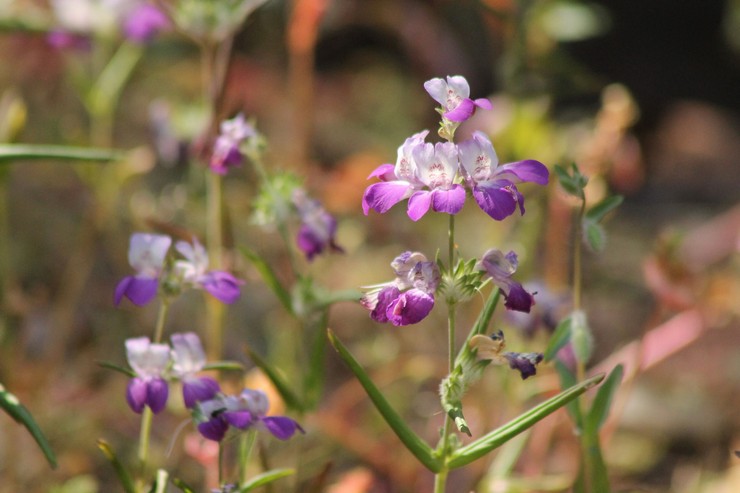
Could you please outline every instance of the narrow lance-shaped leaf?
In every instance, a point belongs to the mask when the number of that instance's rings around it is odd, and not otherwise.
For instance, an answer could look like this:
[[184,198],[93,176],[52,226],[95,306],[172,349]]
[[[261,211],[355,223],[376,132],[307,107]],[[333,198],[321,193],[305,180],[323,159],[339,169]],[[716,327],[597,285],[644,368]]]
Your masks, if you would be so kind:
[[309,361],[309,366],[304,379],[304,400],[307,408],[314,408],[320,398],[325,377],[325,365],[326,341],[325,332],[327,328],[328,320],[328,309],[324,309],[317,321],[308,328],[307,335],[311,335]]
[[290,292],[284,288],[282,284],[278,279],[275,273],[263,258],[256,253],[246,248],[241,248],[242,253],[255,267],[261,275],[264,281],[273,292],[281,303],[286,311],[291,314],[294,314],[292,303],[292,298]]
[[95,148],[75,147],[56,145],[14,144],[0,144],[0,163],[9,161],[22,160],[48,159],[82,161],[95,161],[99,162],[112,161],[116,161],[124,159],[126,155],[125,151],[111,149]]
[[600,374],[582,382],[570,388],[551,398],[470,444],[455,451],[451,456],[447,464],[449,468],[456,468],[464,466],[484,456],[518,434],[528,429],[536,423],[574,399],[603,380],[605,374]]
[[547,347],[544,352],[544,361],[551,361],[562,347],[563,347],[569,342],[571,335],[571,317],[567,317],[560,321],[550,339]]
[[605,421],[608,415],[614,395],[622,380],[623,374],[623,366],[620,364],[615,367],[598,390],[586,419],[585,427],[587,432],[593,433],[597,433]]
[[37,443],[52,468],[56,468],[57,464],[55,455],[50,445],[32,416],[25,406],[23,406],[15,395],[8,391],[0,383],[0,407],[16,421],[24,425]]
[[98,440],[97,444],[99,449],[100,449],[108,460],[112,465],[120,482],[123,489],[126,493],[137,493],[132,477],[117,457],[114,451],[106,441],[102,440]]
[[208,370],[231,371],[244,371],[245,369],[244,365],[238,362],[225,360],[226,361],[215,361],[208,363],[203,366],[203,370]]
[[279,479],[295,474],[295,469],[283,468],[281,469],[276,469],[265,472],[253,477],[239,489],[239,493],[246,493],[255,489],[273,482]]
[[391,406],[360,365],[332,331],[328,329],[328,336],[333,346],[337,351],[339,355],[358,379],[375,406],[382,416],[409,451],[429,470],[436,473],[442,468],[438,459],[434,457],[432,448],[413,432]]
[[[561,388],[565,389],[576,385],[577,381],[576,377],[566,365],[561,362],[556,360],[555,363],[555,367],[560,379]],[[566,408],[578,431],[583,429],[583,415],[577,400],[573,400],[566,405]]]
[[305,410],[305,405],[295,392],[291,388],[282,375],[278,370],[274,368],[265,360],[247,347],[246,351],[249,357],[257,367],[261,369],[272,383],[288,407],[301,412]]
[[607,197],[592,207],[586,212],[585,217],[591,221],[596,222],[600,222],[606,215],[617,207],[622,204],[624,197],[620,195],[613,195]]
[[179,478],[172,478],[172,483],[184,493],[196,493],[193,487],[192,487]]

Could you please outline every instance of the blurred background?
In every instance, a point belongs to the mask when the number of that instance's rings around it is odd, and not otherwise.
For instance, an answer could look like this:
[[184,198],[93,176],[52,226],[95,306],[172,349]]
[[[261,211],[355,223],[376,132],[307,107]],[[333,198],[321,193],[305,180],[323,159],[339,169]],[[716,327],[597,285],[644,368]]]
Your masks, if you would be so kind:
[[[564,0],[270,0],[248,17],[235,38],[219,112],[222,119],[243,111],[269,140],[267,168],[288,170],[304,178],[308,189],[340,220],[337,238],[346,253],[323,256],[304,268],[327,289],[348,289],[390,280],[389,261],[403,250],[420,250],[430,257],[446,243],[446,218],[430,217],[412,224],[400,206],[385,215],[362,216],[360,202],[368,174],[380,164],[395,161],[397,147],[412,133],[437,127],[438,115],[422,84],[434,76],[465,75],[473,97],[490,97],[495,109],[478,113],[458,130],[462,138],[478,128],[490,134],[502,163],[531,157],[552,166],[576,163],[589,178],[588,201],[593,204],[610,192],[625,195],[624,204],[608,218],[606,249],[585,255],[583,303],[596,339],[591,372],[608,371],[619,362],[625,364],[626,375],[602,438],[614,492],[740,492],[740,336],[740,1],[688,2],[661,0],[586,1]],[[100,54],[120,53],[120,35],[98,32],[94,47],[54,47],[47,35],[85,7],[80,1],[0,0],[0,138],[5,142],[108,147],[130,151],[122,162],[111,164],[41,160],[0,162],[0,382],[23,400],[49,438],[61,465],[51,471],[25,429],[0,413],[0,492],[58,492],[119,491],[110,467],[94,443],[104,437],[125,457],[134,455],[138,421],[124,403],[126,378],[97,365],[101,359],[125,365],[124,339],[151,332],[157,307],[112,306],[115,283],[130,273],[126,253],[131,232],[179,228],[204,235],[205,168],[188,161],[187,154],[197,152],[205,112],[198,50],[186,36],[171,30],[142,46],[117,96],[101,94],[96,105],[86,95],[106,66]],[[302,420],[308,430],[300,469],[307,479],[327,470],[327,492],[429,492],[430,479],[399,444],[332,350],[326,352],[327,380],[321,406]],[[400,328],[375,325],[360,304],[346,303],[333,307],[329,325],[349,346],[401,413],[433,444],[442,421],[436,388],[445,371],[445,324],[442,309],[418,326]],[[519,252],[522,276],[558,302],[537,304],[546,320],[567,312],[571,265],[573,206],[553,181],[546,190],[524,187],[528,214],[496,224],[468,203],[457,225],[460,253],[471,258],[494,246]],[[560,411],[533,428],[504,479],[494,471],[507,460],[502,451],[450,476],[450,491],[567,491],[576,469],[578,444],[566,414]],[[290,368],[281,350],[287,318],[255,269],[235,255],[232,267],[247,283],[241,300],[227,311],[227,357],[251,366],[242,349],[247,344]],[[466,414],[481,433],[506,421],[558,384],[547,366],[530,382],[494,369],[470,391]],[[287,260],[277,233],[252,221],[256,175],[246,164],[224,179],[228,212],[227,247],[248,245],[284,271]],[[205,459],[174,432],[187,415],[175,410],[155,423],[156,455],[195,484],[203,480]],[[511,350],[543,351],[548,328],[498,315],[494,326],[505,329]],[[202,299],[194,292],[174,305],[167,332],[194,330],[204,322]],[[460,310],[460,326],[469,327],[477,315],[481,299]],[[289,444],[270,444],[279,462],[295,460]]]

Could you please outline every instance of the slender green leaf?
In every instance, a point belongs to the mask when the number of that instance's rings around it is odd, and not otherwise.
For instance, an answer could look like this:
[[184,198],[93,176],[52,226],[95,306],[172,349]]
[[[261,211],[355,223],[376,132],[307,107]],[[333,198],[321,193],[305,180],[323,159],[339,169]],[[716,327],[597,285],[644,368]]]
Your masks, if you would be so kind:
[[325,378],[325,369],[326,341],[325,332],[327,328],[328,320],[328,311],[326,308],[322,313],[317,322],[311,326],[307,334],[312,335],[310,358],[307,372],[304,381],[305,402],[307,408],[315,408],[321,395]]
[[55,455],[49,443],[31,414],[15,395],[8,391],[0,384],[0,407],[16,421],[24,425],[36,442],[52,468],[56,468],[57,464]]
[[[570,369],[565,366],[566,365],[556,359],[555,364],[555,368],[560,378],[561,388],[566,389],[576,385],[577,381],[576,377]],[[583,416],[577,400],[573,400],[566,405],[567,410],[578,430],[583,430]]]
[[595,222],[599,222],[610,212],[622,204],[624,197],[620,195],[613,195],[607,197],[592,207],[586,212],[585,217],[591,221]]
[[551,361],[562,347],[563,347],[569,342],[571,335],[571,317],[569,316],[560,321],[550,339],[547,347],[544,352],[544,361]]
[[583,235],[583,239],[587,246],[594,252],[602,252],[606,245],[606,230],[599,224],[586,219],[584,219],[582,223]]
[[131,378],[133,378],[137,376],[133,370],[126,368],[114,363],[105,361],[97,361],[98,366],[108,369],[110,369],[123,374]]
[[620,364],[613,369],[598,390],[595,397],[586,419],[585,429],[589,432],[597,433],[607,418],[612,403],[613,397],[622,380],[623,374],[623,366]]
[[273,482],[279,479],[290,476],[295,474],[295,469],[282,468],[280,469],[276,469],[265,472],[256,476],[251,479],[239,489],[239,493],[247,493],[257,488]]
[[196,493],[196,491],[190,486],[182,480],[179,478],[172,478],[172,483],[184,493]]
[[610,485],[606,466],[600,444],[598,432],[594,433],[584,433],[581,435],[582,449],[582,462],[577,480],[574,486],[574,491],[581,491],[584,493],[590,493],[594,492],[603,493],[610,493]]
[[112,465],[120,482],[123,489],[126,493],[137,493],[132,477],[117,457],[114,451],[106,441],[99,439],[97,443],[98,447]]
[[426,468],[435,473],[440,471],[441,465],[439,461],[434,455],[432,448],[413,432],[391,406],[380,391],[354,357],[339,340],[332,330],[327,330],[329,339],[341,358],[357,378],[377,409],[404,445]]
[[277,391],[281,396],[287,406],[292,409],[299,411],[305,411],[305,406],[302,401],[291,388],[284,378],[282,374],[259,355],[247,347],[246,352],[255,365],[261,369],[274,385]]
[[203,366],[203,370],[209,370],[232,371],[245,371],[244,365],[238,362],[234,361],[215,361],[206,364]]
[[18,160],[47,159],[86,161],[116,161],[124,159],[126,155],[125,151],[109,149],[96,148],[74,147],[58,145],[11,144],[0,144],[0,163]]
[[576,385],[547,400],[502,426],[471,443],[453,452],[447,464],[449,468],[458,468],[466,465],[484,456],[508,441],[513,437],[526,430],[536,423],[574,399],[603,380],[605,374],[599,374]]
[[120,94],[142,56],[145,48],[139,43],[123,42],[110,59],[93,86],[88,93],[86,98],[87,108],[91,113],[98,115],[112,113],[114,106],[120,99]]
[[255,252],[243,247],[241,250],[242,254],[254,265],[261,275],[264,281],[273,292],[286,310],[292,315],[294,314],[291,295],[289,291],[285,289],[270,266],[264,259]]

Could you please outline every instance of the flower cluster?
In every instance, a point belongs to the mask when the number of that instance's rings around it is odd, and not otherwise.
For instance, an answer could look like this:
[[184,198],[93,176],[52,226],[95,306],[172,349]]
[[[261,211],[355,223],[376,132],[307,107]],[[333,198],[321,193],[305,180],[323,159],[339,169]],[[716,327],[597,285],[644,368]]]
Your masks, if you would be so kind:
[[185,406],[190,409],[199,401],[210,399],[220,391],[218,383],[212,377],[196,375],[204,369],[206,362],[205,354],[199,338],[194,332],[173,334],[171,338],[172,346],[162,343],[152,343],[148,337],[129,338],[125,343],[128,362],[135,375],[128,384],[126,396],[129,405],[134,412],[141,413],[146,405],[156,414],[164,409],[169,395],[168,380],[177,380],[181,382]]
[[265,393],[259,390],[245,389],[238,395],[227,395],[220,393],[211,399],[199,402],[193,411],[193,415],[199,431],[205,438],[215,441],[222,441],[230,427],[243,431],[250,429],[263,429],[268,431],[280,440],[286,440],[290,438],[298,431],[304,433],[303,428],[291,418],[283,416],[267,416],[269,402]]
[[[395,164],[383,164],[371,173],[368,178],[379,178],[379,182],[370,185],[365,191],[362,201],[363,212],[367,215],[371,209],[383,214],[403,199],[408,199],[407,215],[416,222],[430,210],[450,214],[457,214],[463,208],[468,188],[481,209],[495,220],[501,220],[513,214],[517,208],[524,214],[524,198],[515,185],[519,183],[530,182],[546,185],[549,177],[548,169],[539,161],[527,160],[500,165],[492,143],[483,132],[475,132],[472,138],[459,144],[448,142],[432,144],[425,141],[428,131],[423,131],[409,138],[399,147]],[[469,100],[469,86],[462,76],[447,77],[447,81],[434,79],[426,82],[425,87],[432,97],[442,105],[443,126],[464,121],[472,115],[476,107],[490,109],[490,101],[483,99]]]
[[233,303],[238,299],[243,281],[224,271],[208,270],[208,255],[203,246],[194,238],[192,244],[181,240],[176,243],[175,248],[184,258],[175,261],[169,270],[166,261],[173,240],[168,236],[144,233],[136,233],[131,236],[128,256],[129,264],[137,271],[135,275],[126,277],[120,281],[115,290],[114,301],[118,306],[124,296],[139,307],[146,304],[156,297],[160,287],[165,280],[171,289],[198,288],[206,291],[224,303]]
[[392,281],[372,287],[361,299],[361,304],[370,311],[371,318],[377,322],[384,323],[389,322],[397,326],[402,326],[418,323],[430,313],[435,303],[434,296],[440,281],[440,272],[435,262],[430,261],[421,253],[407,251],[396,257],[391,264],[397,277]]

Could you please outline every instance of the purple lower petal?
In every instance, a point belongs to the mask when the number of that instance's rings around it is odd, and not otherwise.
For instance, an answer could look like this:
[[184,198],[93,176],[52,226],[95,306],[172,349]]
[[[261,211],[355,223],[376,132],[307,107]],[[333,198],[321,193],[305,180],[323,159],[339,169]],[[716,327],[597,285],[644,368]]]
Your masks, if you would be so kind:
[[362,206],[364,214],[368,215],[370,209],[374,210],[379,213],[385,213],[396,204],[407,197],[412,189],[411,185],[407,182],[398,180],[394,181],[375,183],[371,185],[366,189],[362,199]]
[[155,278],[150,278],[129,276],[123,279],[117,286],[114,295],[114,301],[117,307],[124,296],[128,298],[133,303],[138,306],[142,306],[146,304],[156,297],[158,288],[158,280]]
[[521,353],[507,352],[503,354],[509,363],[510,368],[519,371],[523,380],[536,374],[536,365],[543,360],[543,353]]
[[199,423],[197,426],[199,432],[207,439],[214,441],[221,441],[224,437],[228,429],[228,424],[219,417],[215,417],[205,422]]
[[194,377],[188,378],[183,381],[183,398],[186,408],[190,409],[199,401],[203,401],[211,399],[217,395],[220,391],[220,387],[217,381],[210,377],[204,376],[202,377]]
[[471,99],[467,98],[462,100],[460,104],[454,109],[445,113],[444,112],[444,117],[451,121],[456,122],[461,122],[465,121],[470,118],[473,114],[475,110],[475,104]]
[[473,189],[473,196],[481,209],[491,217],[496,220],[502,220],[512,214],[516,210],[517,200],[512,194],[509,189],[497,186],[487,186],[484,184],[480,184]]
[[223,419],[231,425],[237,428],[242,430],[246,429],[250,426],[256,421],[250,412],[246,410],[241,410],[239,411],[227,411],[222,414]]
[[388,320],[394,325],[399,326],[403,326],[417,323],[424,319],[431,311],[434,305],[434,297],[418,289],[412,289],[403,293],[388,306],[386,313]]
[[473,101],[474,105],[478,107],[479,108],[487,110],[491,110],[493,106],[490,100],[486,98],[480,98]]
[[381,290],[378,296],[377,302],[370,315],[373,320],[380,323],[384,323],[388,322],[387,312],[388,308],[398,297],[400,293],[397,287],[393,286],[389,286]]
[[432,209],[437,212],[442,212],[450,214],[457,214],[463,208],[466,195],[465,189],[460,184],[455,184],[448,190],[441,190],[437,189],[432,192]]
[[143,379],[139,377],[132,378],[127,386],[126,395],[126,399],[131,409],[136,413],[140,414],[143,410],[146,404],[147,398],[147,382]]
[[168,384],[163,378],[155,378],[147,381],[147,395],[146,402],[154,414],[157,414],[164,409],[168,398]]
[[280,440],[286,440],[292,437],[296,431],[300,431],[301,433],[305,433],[301,426],[295,421],[288,417],[276,416],[264,417],[261,421],[267,430]]
[[417,221],[423,217],[430,209],[432,202],[432,192],[428,191],[419,191],[410,196],[408,203],[407,214],[413,221]]
[[549,180],[549,172],[546,166],[540,162],[535,160],[526,160],[505,164],[496,170],[496,178],[508,178],[515,177],[519,181],[526,182],[530,182],[542,185],[546,185]]
[[508,284],[508,293],[505,294],[506,301],[505,302],[505,306],[507,309],[521,312],[529,313],[534,303],[534,296],[525,290],[522,285],[512,280],[510,280]]
[[210,271],[198,281],[203,289],[222,302],[229,304],[233,303],[238,300],[240,293],[240,286],[244,284],[244,281],[238,279],[228,272],[220,271]]

